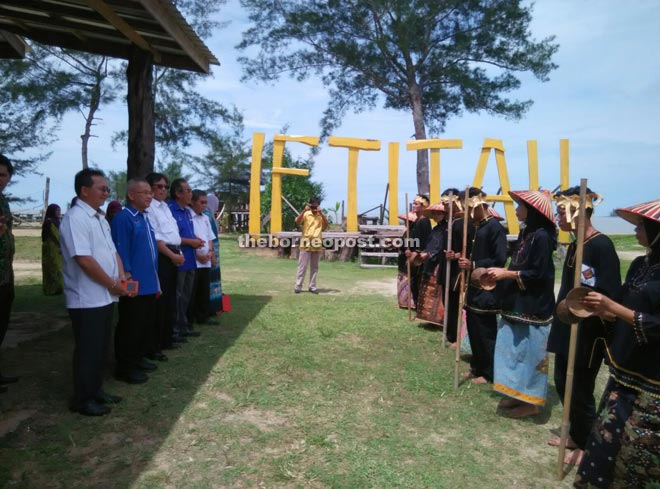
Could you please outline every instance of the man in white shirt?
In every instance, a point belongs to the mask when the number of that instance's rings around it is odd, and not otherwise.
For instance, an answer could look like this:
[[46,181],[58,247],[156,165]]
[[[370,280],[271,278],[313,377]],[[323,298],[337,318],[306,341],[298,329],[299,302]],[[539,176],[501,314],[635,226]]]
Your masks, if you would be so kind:
[[100,208],[107,198],[109,191],[102,170],[84,169],[75,175],[76,204],[65,214],[60,227],[60,240],[63,258],[64,293],[73,328],[75,344],[73,359],[74,377],[74,401],[70,409],[86,416],[100,416],[111,412],[107,404],[119,402],[122,398],[105,393],[102,389],[103,367],[111,334],[114,304],[119,296],[127,295],[127,291],[121,282],[125,278],[122,263],[112,240],[110,228]]
[[153,199],[147,210],[148,219],[154,231],[158,246],[158,273],[161,290],[161,295],[157,301],[159,332],[160,330],[160,349],[171,349],[176,347],[178,343],[185,342],[185,338],[174,335],[174,326],[176,319],[176,293],[177,267],[185,261],[181,251],[181,239],[177,225],[166,201],[169,188],[167,177],[163,174],[154,172],[147,175],[146,180],[151,186],[153,194]]
[[195,235],[204,241],[204,245],[196,250],[196,264],[195,279],[193,287],[193,294],[189,309],[189,321],[199,324],[218,324],[210,318],[210,279],[209,274],[211,267],[215,265],[216,258],[213,247],[214,234],[208,217],[204,212],[207,207],[207,196],[202,190],[194,190],[192,194],[191,211]]

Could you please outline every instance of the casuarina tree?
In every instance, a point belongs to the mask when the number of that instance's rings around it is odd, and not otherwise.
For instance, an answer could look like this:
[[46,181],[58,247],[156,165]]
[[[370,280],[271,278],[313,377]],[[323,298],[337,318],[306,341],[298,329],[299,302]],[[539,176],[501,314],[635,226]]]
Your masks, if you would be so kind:
[[[346,113],[372,109],[378,105],[411,112],[415,139],[423,139],[442,132],[448,119],[464,112],[484,112],[519,119],[531,105],[531,101],[508,98],[508,94],[521,86],[520,74],[526,72],[543,82],[556,66],[551,59],[558,48],[553,36],[537,41],[531,35],[532,6],[517,0],[240,0],[248,11],[251,24],[238,47],[248,53],[240,58],[246,78],[272,82],[285,73],[300,81],[310,76],[319,76],[329,91],[329,102],[321,120],[321,133],[324,138],[338,126]],[[419,193],[429,193],[428,154],[420,150],[417,157],[417,182]]]

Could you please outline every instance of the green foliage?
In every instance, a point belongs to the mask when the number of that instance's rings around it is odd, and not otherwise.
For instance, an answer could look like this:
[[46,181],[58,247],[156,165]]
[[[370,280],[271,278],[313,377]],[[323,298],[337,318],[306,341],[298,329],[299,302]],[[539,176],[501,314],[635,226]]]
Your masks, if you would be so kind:
[[112,200],[117,200],[122,202],[126,199],[127,191],[127,173],[124,169],[120,171],[110,171],[106,172],[106,179],[110,192],[109,198]]
[[[372,109],[380,102],[386,108],[411,111],[417,140],[426,138],[426,125],[434,134],[443,131],[447,120],[462,113],[483,111],[515,119],[520,118],[532,102],[509,99],[505,94],[520,88],[519,72],[528,72],[543,82],[556,66],[551,60],[558,47],[550,37],[537,42],[531,38],[530,27],[532,6],[523,6],[521,0],[406,0],[372,1],[363,0],[327,1],[292,0],[287,2],[267,0],[242,0],[241,4],[248,10],[251,27],[245,31],[239,49],[252,52],[257,47],[256,55],[240,57],[245,77],[271,82],[286,74],[300,81],[312,75],[319,76],[329,91],[330,99],[321,121],[322,137],[328,136],[348,111],[359,112]],[[418,160],[418,185],[428,186],[428,163],[426,157]]]
[[[303,177],[284,175],[282,179],[282,195],[300,212],[311,197],[317,197],[322,201],[324,197],[323,183],[312,181],[313,160],[309,159],[296,158],[285,148],[283,155],[282,166],[288,168],[310,169],[310,174],[308,178]],[[266,178],[265,187],[261,195],[261,215],[264,216],[270,213],[272,192],[271,186],[272,150],[272,143],[265,148],[262,164]],[[296,229],[295,220],[297,214],[283,201],[282,206],[282,230],[291,231]]]
[[336,202],[334,207],[329,208],[325,208],[324,211],[328,217],[329,222],[333,224],[341,224],[340,219],[341,202]]

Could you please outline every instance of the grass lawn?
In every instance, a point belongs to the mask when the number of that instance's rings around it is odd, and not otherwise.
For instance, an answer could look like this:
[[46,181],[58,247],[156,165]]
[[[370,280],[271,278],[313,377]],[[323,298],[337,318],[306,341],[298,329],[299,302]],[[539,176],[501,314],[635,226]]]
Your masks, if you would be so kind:
[[396,308],[393,270],[362,270],[354,263],[321,263],[319,274],[320,295],[292,293],[296,261],[266,257],[238,249],[235,236],[222,239],[223,289],[231,295],[233,311],[221,317],[221,326],[201,326],[202,336],[167,354],[171,358],[142,386],[129,386],[108,378],[104,388],[125,398],[109,416],[93,419],[68,413],[67,401],[71,391],[71,334],[62,297],[43,298],[38,280],[18,283],[12,328],[53,331],[3,351],[4,370],[21,374],[21,381],[0,397],[0,477],[0,487],[49,488],[131,487],[136,488],[322,488],[445,488],[571,487],[574,470],[560,484],[555,480],[557,451],[545,443],[561,423],[561,409],[551,381],[548,403],[540,417],[517,422],[498,416],[494,410],[498,398],[488,386],[462,385],[457,391],[453,389],[454,352],[440,348],[440,333],[407,320],[407,313]]

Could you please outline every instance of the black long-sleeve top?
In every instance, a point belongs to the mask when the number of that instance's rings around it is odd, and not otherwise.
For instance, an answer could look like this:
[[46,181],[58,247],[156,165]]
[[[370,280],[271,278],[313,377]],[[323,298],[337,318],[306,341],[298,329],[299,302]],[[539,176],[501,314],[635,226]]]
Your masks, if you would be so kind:
[[[442,259],[438,271],[437,279],[438,283],[445,284],[446,274],[446,267],[450,265],[450,282],[448,285],[451,291],[458,292],[457,284],[460,271],[457,260],[450,260]],[[452,221],[452,251],[458,253],[462,253],[463,239],[463,231],[464,225],[463,216],[461,214]],[[474,225],[468,221],[467,231],[466,254],[469,257],[471,253],[475,230]],[[448,225],[445,225],[445,233],[447,234]],[[448,237],[446,234],[445,241],[448,245]]]
[[497,290],[502,302],[501,315],[511,321],[533,325],[546,325],[551,322],[555,305],[554,290],[554,276],[555,270],[552,255],[556,243],[555,238],[548,229],[541,227],[534,229],[526,229],[521,232],[516,243],[508,270],[518,272],[518,278],[514,280],[502,280],[502,286]]
[[[616,297],[621,286],[620,267],[619,259],[612,241],[604,234],[597,232],[585,239],[583,251],[582,286],[588,286],[609,297]],[[602,359],[604,350],[604,343],[596,339],[605,337],[605,326],[600,317],[592,316],[579,321],[575,364],[579,366],[599,365]],[[570,336],[570,325],[565,324],[555,316],[548,339],[548,351],[567,356],[569,348]],[[572,242],[568,247],[564,263],[560,289],[557,298],[557,302],[562,301],[573,287],[574,282],[576,243]]]
[[[407,270],[405,251],[407,250],[416,251],[422,251],[426,248],[432,229],[430,220],[426,217],[420,217],[416,222],[410,222],[410,242],[406,242],[407,233],[403,235],[405,245],[400,248],[397,262],[399,271],[405,273]],[[417,243],[414,246],[410,243]]]
[[431,275],[437,266],[444,267],[445,258],[444,251],[446,249],[447,237],[447,223],[444,219],[433,228],[424,251],[429,254],[429,256],[423,265],[423,272],[427,275]]
[[618,301],[626,307],[642,314],[642,320],[640,326],[632,326],[619,318],[608,336],[607,351],[611,374],[620,383],[639,391],[648,393],[655,397],[660,397],[660,261],[649,262],[646,257],[638,257],[632,263],[629,270]]
[[[496,219],[489,217],[475,224],[475,232],[471,256],[472,268],[503,267],[506,262],[508,249],[505,229]],[[484,290],[477,284],[470,282],[467,293],[466,307],[476,312],[497,312],[500,308],[499,295],[496,290]]]

